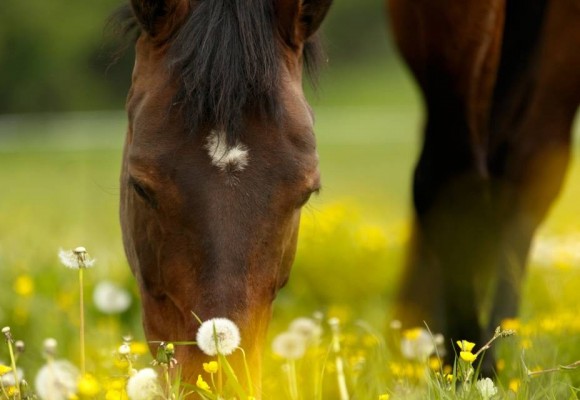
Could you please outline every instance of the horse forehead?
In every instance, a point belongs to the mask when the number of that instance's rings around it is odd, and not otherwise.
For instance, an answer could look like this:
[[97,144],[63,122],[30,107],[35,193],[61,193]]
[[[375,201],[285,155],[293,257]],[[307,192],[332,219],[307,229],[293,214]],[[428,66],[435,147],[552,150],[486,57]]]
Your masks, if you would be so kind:
[[225,172],[240,172],[245,169],[249,162],[249,150],[247,146],[238,140],[233,146],[229,145],[227,141],[225,132],[221,130],[212,130],[206,139],[205,148],[211,160],[211,164]]

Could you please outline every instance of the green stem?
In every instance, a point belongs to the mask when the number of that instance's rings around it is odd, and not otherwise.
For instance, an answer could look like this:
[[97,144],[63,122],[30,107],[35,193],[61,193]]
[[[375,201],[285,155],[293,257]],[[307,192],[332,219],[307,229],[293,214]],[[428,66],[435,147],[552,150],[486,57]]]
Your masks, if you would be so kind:
[[85,376],[86,372],[85,346],[85,331],[84,308],[84,276],[83,272],[84,268],[81,266],[79,266],[79,291],[80,313],[80,356],[81,376]]
[[251,378],[249,367],[247,361],[246,355],[244,351],[241,347],[238,347],[242,354],[245,370],[248,387],[249,396],[252,397],[254,396],[253,385]]
[[297,400],[298,398],[298,389],[297,380],[296,369],[295,360],[288,360],[288,375],[290,390],[290,395],[292,400]]
[[16,365],[14,353],[11,340],[8,340],[8,345],[12,371],[13,373],[16,390],[16,394],[15,398],[18,400],[21,400],[20,385],[16,368]]

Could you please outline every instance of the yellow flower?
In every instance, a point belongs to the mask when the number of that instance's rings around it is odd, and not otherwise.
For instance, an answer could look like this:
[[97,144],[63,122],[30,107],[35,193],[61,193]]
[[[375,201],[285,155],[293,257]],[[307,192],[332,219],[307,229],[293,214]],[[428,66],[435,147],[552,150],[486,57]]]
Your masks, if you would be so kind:
[[518,319],[514,318],[506,318],[501,321],[501,326],[502,330],[511,330],[518,331],[520,327],[520,322]]
[[467,352],[471,352],[475,345],[476,344],[465,340],[459,340],[458,339],[457,344],[462,351]]
[[23,274],[18,276],[14,282],[13,287],[15,293],[23,297],[28,297],[33,293],[34,289],[34,283],[32,279],[29,275]]
[[105,396],[105,400],[125,400],[128,398],[127,397],[123,390],[113,389],[111,389],[107,391]]
[[381,394],[378,399],[381,400],[389,400],[390,396],[389,394]]
[[521,381],[518,379],[511,379],[509,382],[508,386],[509,390],[514,391],[512,392],[517,393],[521,384]]
[[211,391],[210,387],[207,382],[204,381],[201,375],[198,375],[198,380],[197,378],[196,386],[201,389],[208,392],[212,392]]
[[11,371],[12,371],[12,368],[4,365],[0,364],[0,376],[2,376]]
[[472,363],[476,360],[477,356],[470,351],[461,351],[460,353],[460,357],[461,359],[470,363]]
[[440,359],[436,357],[430,357],[429,360],[429,366],[431,370],[436,371],[440,370],[442,368],[442,364]]
[[403,331],[402,334],[404,338],[412,341],[418,339],[421,334],[423,330],[423,328],[417,327],[416,328],[408,329]]
[[82,397],[92,398],[96,396],[100,391],[100,387],[98,382],[95,377],[89,374],[85,374],[84,376],[79,379],[77,386],[78,390],[78,394]]
[[449,373],[450,374],[445,374],[445,379],[446,377],[447,382],[452,383],[454,378],[454,375]]
[[130,345],[131,352],[132,354],[141,355],[145,354],[149,352],[149,348],[147,344],[143,342],[131,342]]
[[218,363],[215,361],[211,361],[207,363],[203,363],[203,368],[205,372],[212,374],[217,372],[218,370]]

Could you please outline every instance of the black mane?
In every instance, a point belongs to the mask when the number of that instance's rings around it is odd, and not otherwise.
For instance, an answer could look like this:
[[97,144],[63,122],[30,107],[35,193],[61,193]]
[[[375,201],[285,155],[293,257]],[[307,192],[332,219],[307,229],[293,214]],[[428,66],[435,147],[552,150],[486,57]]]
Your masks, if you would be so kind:
[[[280,65],[283,59],[281,44],[278,37],[272,0],[210,0],[198,2],[171,40],[167,62],[174,79],[181,83],[173,103],[182,110],[188,131],[196,133],[202,125],[224,130],[229,144],[234,144],[243,127],[245,113],[251,110],[259,112],[266,117],[278,122],[281,112],[279,97]],[[322,53],[319,39],[315,36],[306,43],[303,54],[306,69],[313,76],[321,59]],[[135,25],[135,16],[130,13],[130,6],[126,6],[117,12],[117,23],[126,33]]]

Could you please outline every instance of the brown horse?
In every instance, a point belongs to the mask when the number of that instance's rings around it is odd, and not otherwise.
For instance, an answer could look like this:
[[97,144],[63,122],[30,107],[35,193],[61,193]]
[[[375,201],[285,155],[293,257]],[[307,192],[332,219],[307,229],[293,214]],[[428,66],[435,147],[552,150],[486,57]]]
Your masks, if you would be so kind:
[[[315,36],[332,0],[210,0],[131,0],[131,7],[123,10],[137,24],[140,32],[135,46],[136,58],[127,104],[129,123],[122,162],[120,212],[125,250],[141,292],[144,330],[148,340],[179,341],[194,340],[198,326],[192,312],[204,320],[216,317],[229,318],[239,326],[244,349],[251,365],[255,386],[259,383],[261,350],[271,314],[271,304],[277,292],[286,283],[295,252],[301,208],[320,187],[320,181],[312,115],[302,90],[303,64],[311,63],[319,48]],[[195,346],[178,346],[176,352],[184,381],[195,381],[205,357]]]
[[413,190],[415,217],[413,237],[396,313],[406,326],[428,324],[432,330],[444,333],[450,345],[452,340],[466,339],[483,342],[504,319],[517,316],[525,267],[532,238],[561,188],[570,154],[571,127],[580,99],[580,3],[575,0],[443,0],[427,1],[387,0],[397,44],[422,92],[427,115],[422,152],[415,170]]

